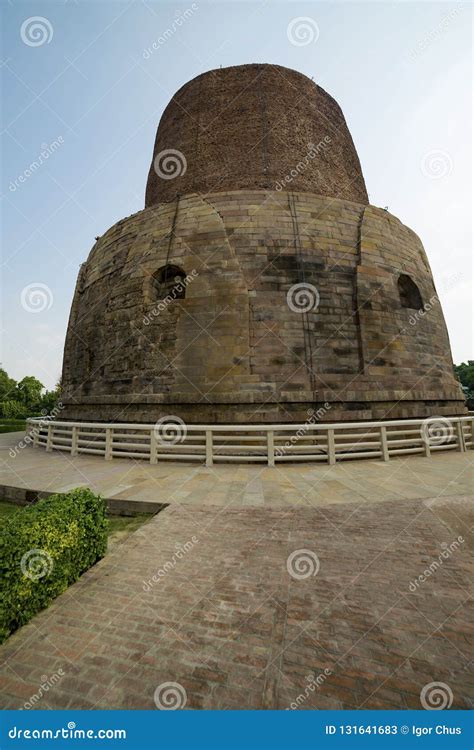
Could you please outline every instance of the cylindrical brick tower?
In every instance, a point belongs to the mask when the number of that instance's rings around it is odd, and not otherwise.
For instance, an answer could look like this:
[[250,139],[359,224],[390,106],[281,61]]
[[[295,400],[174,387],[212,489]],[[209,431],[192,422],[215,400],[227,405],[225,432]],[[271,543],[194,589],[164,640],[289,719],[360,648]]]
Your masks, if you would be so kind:
[[64,418],[96,421],[151,422],[171,414],[193,423],[261,423],[306,421],[309,410],[325,405],[325,421],[456,415],[465,411],[461,389],[454,377],[448,335],[424,249],[417,235],[386,211],[369,205],[358,157],[339,105],[325,92],[301,73],[277,66],[253,64],[204,73],[181,88],[165,110],[158,128],[146,192],[146,209],[114,225],[96,243],[80,271],[66,339],[63,374]]

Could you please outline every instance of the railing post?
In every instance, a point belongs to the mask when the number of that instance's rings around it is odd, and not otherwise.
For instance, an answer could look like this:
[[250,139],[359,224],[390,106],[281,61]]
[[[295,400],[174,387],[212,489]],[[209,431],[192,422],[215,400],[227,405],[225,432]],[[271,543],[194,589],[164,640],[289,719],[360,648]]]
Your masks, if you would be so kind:
[[426,458],[431,456],[430,442],[429,431],[427,430],[426,429],[424,437],[422,437],[422,441],[424,444],[424,450]]
[[113,428],[107,427],[105,431],[105,439],[106,437],[105,446],[105,460],[112,460],[112,446]]
[[37,425],[33,425],[33,431],[32,429],[33,439],[33,447],[38,447],[39,441],[39,434],[41,427],[39,422]]
[[328,464],[333,465],[336,463],[335,446],[334,429],[331,428],[327,430],[328,448]]
[[210,430],[206,430],[206,466],[209,467],[213,465],[213,439],[212,430],[208,429]]
[[274,442],[274,430],[267,430],[267,449],[268,467],[275,467]]
[[49,422],[47,432],[47,436],[46,451],[52,451],[52,437],[53,425]]
[[71,456],[77,456],[78,454],[78,441],[79,429],[76,425],[72,427],[71,449]]
[[457,437],[458,445],[458,450],[461,452],[465,452],[466,448],[464,439],[464,435],[463,430],[462,423],[458,418],[458,420],[455,424],[456,433]]
[[471,450],[474,450],[474,419],[472,420],[471,421],[471,433],[470,437],[471,443]]
[[158,460],[157,453],[157,445],[155,428],[153,427],[150,432],[150,464],[156,464]]
[[380,428],[380,434],[381,448],[382,456],[384,461],[388,461],[390,457],[389,456],[389,452],[387,438],[386,426],[382,425]]

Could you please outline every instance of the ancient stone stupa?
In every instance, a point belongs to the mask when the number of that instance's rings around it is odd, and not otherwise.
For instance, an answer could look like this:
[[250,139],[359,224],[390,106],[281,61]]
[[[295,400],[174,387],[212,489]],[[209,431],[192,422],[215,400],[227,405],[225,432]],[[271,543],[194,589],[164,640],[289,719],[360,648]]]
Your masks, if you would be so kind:
[[370,205],[359,160],[340,107],[326,92],[302,74],[279,66],[255,64],[210,71],[183,85],[168,105],[159,124],[146,191],[145,209],[116,223],[97,241],[79,275],[71,312],[64,354],[64,419],[152,423],[170,413],[190,423],[273,423],[306,421],[308,411],[328,404],[325,421],[401,418],[464,413],[464,398],[454,377],[448,335],[425,252],[418,236],[387,211]]

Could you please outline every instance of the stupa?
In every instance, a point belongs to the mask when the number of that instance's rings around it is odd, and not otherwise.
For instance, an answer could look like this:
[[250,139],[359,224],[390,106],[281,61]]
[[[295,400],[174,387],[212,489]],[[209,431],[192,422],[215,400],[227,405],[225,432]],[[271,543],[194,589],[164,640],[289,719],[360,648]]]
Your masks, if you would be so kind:
[[158,128],[147,185],[145,209],[116,223],[98,239],[80,270],[71,311],[64,353],[62,418],[74,420],[153,423],[170,413],[189,423],[215,424],[304,422],[310,410],[326,409],[324,421],[411,418],[465,413],[463,394],[454,376],[448,334],[424,248],[417,235],[386,210],[370,205],[359,159],[341,109],[331,96],[301,73],[275,65],[250,64],[203,73],[182,87],[166,107]]

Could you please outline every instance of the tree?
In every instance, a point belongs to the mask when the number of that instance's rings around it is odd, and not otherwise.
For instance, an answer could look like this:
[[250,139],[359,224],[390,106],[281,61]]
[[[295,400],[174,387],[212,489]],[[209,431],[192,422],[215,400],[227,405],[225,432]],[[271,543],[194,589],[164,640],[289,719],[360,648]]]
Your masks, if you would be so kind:
[[474,404],[474,360],[468,360],[467,363],[462,363],[458,365],[454,365],[454,369],[455,375],[460,382],[466,395],[470,408],[472,408]]
[[9,377],[6,371],[2,368],[0,368],[0,402],[8,400],[15,400],[15,395],[17,383],[14,379]]
[[61,395],[61,380],[59,380],[56,385],[54,390],[47,391],[42,395],[40,404],[41,408],[41,413],[45,415],[51,415],[59,403]]
[[19,394],[18,400],[26,407],[27,411],[34,411],[40,407],[41,398],[41,394],[45,386],[34,376],[25,376],[17,385],[17,390]]

